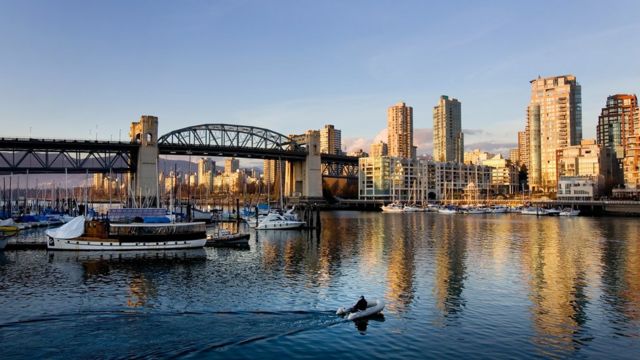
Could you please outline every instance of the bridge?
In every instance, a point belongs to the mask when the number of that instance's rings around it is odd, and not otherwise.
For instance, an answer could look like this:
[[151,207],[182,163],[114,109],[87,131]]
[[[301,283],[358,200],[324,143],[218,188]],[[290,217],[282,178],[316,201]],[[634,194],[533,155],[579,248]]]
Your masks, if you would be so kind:
[[17,138],[0,138],[0,174],[39,173],[130,173],[138,180],[146,178],[144,187],[151,189],[151,182],[156,182],[157,160],[159,155],[221,156],[260,159],[285,160],[285,181],[288,192],[314,196],[321,194],[321,177],[357,179],[358,161],[355,157],[319,153],[319,139],[316,133],[310,132],[295,138],[264,128],[231,124],[202,124],[172,131],[162,136],[157,136],[158,119],[152,116],[143,116],[140,121],[131,124],[130,142],[80,140]]

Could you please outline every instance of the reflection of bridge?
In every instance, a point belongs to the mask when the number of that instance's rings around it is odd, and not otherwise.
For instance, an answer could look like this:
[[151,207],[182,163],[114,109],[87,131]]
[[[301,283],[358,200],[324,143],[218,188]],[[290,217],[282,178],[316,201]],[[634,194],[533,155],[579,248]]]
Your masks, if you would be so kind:
[[[70,173],[129,173],[150,172],[152,162],[155,169],[158,155],[225,156],[258,159],[274,159],[286,161],[288,174],[285,179],[289,182],[289,192],[306,194],[304,187],[312,183],[320,183],[320,179],[309,179],[313,172],[325,177],[348,178],[357,178],[357,158],[345,156],[319,154],[319,139],[312,132],[292,138],[270,130],[258,127],[224,124],[204,124],[176,130],[157,138],[157,118],[153,117],[143,116],[140,122],[132,124],[131,142],[79,140],[0,138],[0,173],[62,173],[66,171]],[[318,195],[317,185],[315,189],[311,195]]]

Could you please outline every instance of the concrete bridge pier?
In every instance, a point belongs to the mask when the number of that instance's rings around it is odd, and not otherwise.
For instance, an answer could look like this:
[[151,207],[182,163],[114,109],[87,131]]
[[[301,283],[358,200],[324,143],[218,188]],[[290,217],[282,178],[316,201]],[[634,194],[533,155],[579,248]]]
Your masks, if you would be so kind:
[[306,199],[323,199],[322,188],[322,177],[320,147],[320,135],[318,131],[309,130],[305,133],[304,137],[308,152],[304,162],[293,162],[287,161],[285,167],[285,183],[284,194],[288,197],[300,197]]
[[159,182],[158,165],[159,152],[158,145],[158,118],[154,116],[142,115],[139,122],[132,122],[130,129],[130,136],[132,143],[139,144],[139,150],[137,154],[137,158],[132,159],[136,166],[136,171],[131,174],[130,183],[132,187],[130,195],[131,197],[130,201],[139,207],[154,207],[158,205]]

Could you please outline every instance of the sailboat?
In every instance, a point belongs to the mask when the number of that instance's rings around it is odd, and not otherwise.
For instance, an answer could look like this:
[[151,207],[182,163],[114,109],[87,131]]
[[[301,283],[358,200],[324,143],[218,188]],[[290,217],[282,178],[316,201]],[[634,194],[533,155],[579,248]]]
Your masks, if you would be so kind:
[[[455,214],[458,212],[457,211],[453,205],[446,205],[438,209],[438,213],[443,214]],[[445,186],[444,188],[445,192],[444,197],[446,200],[447,185],[445,181]],[[452,192],[451,199],[453,203],[453,186],[452,189],[451,194]]]

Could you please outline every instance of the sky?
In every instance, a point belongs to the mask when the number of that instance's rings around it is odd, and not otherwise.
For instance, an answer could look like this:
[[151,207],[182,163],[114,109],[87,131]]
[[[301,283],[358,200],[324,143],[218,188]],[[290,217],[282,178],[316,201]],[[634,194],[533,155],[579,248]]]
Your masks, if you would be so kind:
[[127,139],[129,124],[144,114],[159,116],[160,135],[184,127],[206,123],[227,123],[261,126],[287,135],[332,124],[342,130],[344,150],[367,149],[372,140],[384,138],[387,108],[401,100],[414,108],[415,141],[419,154],[432,153],[432,108],[442,94],[461,100],[466,150],[504,151],[517,145],[517,131],[524,129],[531,78],[573,73],[582,86],[584,137],[594,137],[597,117],[609,94],[640,92],[639,1],[445,1],[142,1],[26,1],[0,0],[0,137]]

